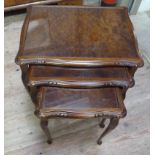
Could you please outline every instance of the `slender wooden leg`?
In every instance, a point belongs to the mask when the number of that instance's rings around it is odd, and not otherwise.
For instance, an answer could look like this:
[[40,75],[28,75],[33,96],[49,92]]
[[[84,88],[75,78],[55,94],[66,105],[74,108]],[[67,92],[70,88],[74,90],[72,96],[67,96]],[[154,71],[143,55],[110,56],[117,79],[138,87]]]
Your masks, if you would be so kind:
[[41,119],[40,121],[40,125],[41,127],[48,139],[47,138],[47,143],[50,144],[52,143],[52,140],[50,132],[48,128],[48,120],[46,119]]
[[129,67],[128,69],[130,74],[131,74],[132,77],[134,77],[134,75],[137,69],[136,67]]
[[123,89],[122,94],[124,100],[126,97],[126,93]]
[[31,98],[34,104],[36,105],[37,101],[36,101],[37,87],[29,87],[28,84],[28,72],[29,66],[27,65],[22,65],[20,66],[21,68],[21,72],[22,76],[21,74],[22,81]]
[[106,118],[103,118],[99,125],[102,129],[103,128],[105,127],[105,124],[104,124],[106,120]]
[[97,144],[101,145],[102,143],[102,138],[107,134],[114,129],[115,129],[119,122],[119,118],[116,118],[114,117],[110,119],[110,122],[108,126],[105,130],[101,135],[97,141]]
[[39,88],[35,87],[30,87],[29,92],[30,95],[33,102],[35,106],[37,106],[38,100],[37,101],[38,96],[38,92],[37,89]]
[[122,93],[123,99],[125,99],[127,90],[129,88],[124,87],[123,89],[122,87]]
[[22,65],[20,66],[22,74],[21,76],[22,80],[22,81],[24,85],[27,90],[28,91],[29,91],[29,87],[27,86],[28,78],[28,67],[29,69],[28,65]]

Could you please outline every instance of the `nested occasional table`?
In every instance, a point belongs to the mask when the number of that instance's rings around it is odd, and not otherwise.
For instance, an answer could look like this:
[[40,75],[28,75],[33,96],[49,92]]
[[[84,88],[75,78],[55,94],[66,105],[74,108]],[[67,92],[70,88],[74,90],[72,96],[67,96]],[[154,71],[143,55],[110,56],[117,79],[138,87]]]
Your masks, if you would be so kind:
[[111,8],[97,7],[71,6],[32,6],[27,9],[27,15],[22,28],[19,52],[16,57],[16,63],[21,67],[23,83],[28,91],[35,106],[35,114],[41,121],[40,125],[48,138],[48,143],[52,143],[52,139],[48,127],[48,119],[56,117],[63,118],[85,118],[102,117],[102,121],[100,123],[100,127],[104,128],[105,127],[104,123],[106,119],[110,119],[109,124],[101,135],[97,141],[98,145],[102,143],[101,139],[106,134],[112,130],[118,125],[119,119],[126,116],[126,109],[124,103],[125,96],[128,89],[129,88],[134,86],[134,74],[138,67],[143,67],[143,61],[139,53],[137,42],[134,35],[134,30],[128,15],[128,10],[124,7],[115,7]]

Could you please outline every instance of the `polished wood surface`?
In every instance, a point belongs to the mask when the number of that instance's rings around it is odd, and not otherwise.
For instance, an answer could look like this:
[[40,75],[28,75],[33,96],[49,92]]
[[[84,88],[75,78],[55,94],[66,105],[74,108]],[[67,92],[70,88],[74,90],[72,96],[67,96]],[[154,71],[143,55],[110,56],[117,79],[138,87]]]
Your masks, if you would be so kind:
[[16,1],[14,0],[4,0],[4,7],[7,7],[12,6],[16,4]]
[[32,3],[37,1],[39,0],[16,0],[16,5],[24,4],[28,3]]
[[87,66],[87,67],[100,66],[132,66],[139,67],[143,65],[143,62],[139,54],[137,44],[134,36],[133,29],[131,22],[129,18],[127,8],[121,7],[111,8],[93,7],[71,6],[73,7],[61,6],[33,6],[28,9],[28,13],[23,26],[21,37],[20,48],[16,60],[16,64],[45,64],[67,66],[78,66],[82,67]]
[[83,5],[83,0],[60,0],[62,1],[58,2],[58,5]]
[[120,88],[115,88],[81,89],[68,89],[64,88],[46,87],[41,87],[39,91],[38,97],[38,101],[37,106],[34,114],[40,118],[40,125],[47,137],[47,143],[50,144],[52,143],[52,138],[50,132],[48,128],[48,119],[52,117],[75,118],[82,118],[101,117],[103,118],[99,125],[100,125],[101,129],[105,127],[104,123],[106,119],[110,119],[109,124],[98,139],[97,144],[101,145],[102,143],[102,138],[107,134],[117,127],[119,120],[121,117],[125,117],[127,112],[125,107],[124,105],[122,91]]
[[126,92],[128,88],[134,86],[134,74],[138,67],[143,66],[143,61],[140,57],[136,40],[134,34],[132,24],[128,15],[127,9],[123,7],[113,8],[70,6],[33,6],[28,8],[28,13],[23,26],[21,36],[20,47],[16,59],[16,63],[20,65],[22,72],[22,79],[26,89],[27,89],[35,106],[35,115],[40,118],[40,125],[47,137],[47,141],[50,145],[52,141],[50,132],[48,128],[48,119],[53,117],[64,118],[76,118],[81,119],[86,118],[101,117],[102,121],[98,124],[101,128],[105,127],[104,123],[106,119],[109,119],[109,124],[97,141],[98,145],[102,143],[101,139],[108,133],[117,127],[120,118],[125,117],[127,112],[124,103]]
[[28,5],[33,4],[40,2],[46,2],[44,3],[49,2],[54,3],[52,2],[56,3],[54,2],[58,2],[61,0],[4,0],[4,7],[7,8],[5,11],[9,8],[11,9],[11,7],[16,6],[18,6],[16,8],[18,9],[19,6],[19,9],[21,5],[25,5],[26,8],[27,5],[25,4],[30,4]]
[[52,5],[81,5],[83,4],[83,0],[4,0],[4,8],[5,6],[4,11],[6,12],[10,11],[23,9],[26,8],[31,5],[49,5],[47,4]]
[[41,88],[38,95],[38,102],[39,116],[42,117],[50,117],[54,116],[59,117],[71,117],[79,118],[100,117],[113,117],[111,116],[124,117],[126,114],[126,110],[123,101],[122,93],[121,89],[117,88],[113,88],[83,89],[68,89],[64,88],[46,87],[41,87]]
[[46,86],[67,87],[78,88],[87,87],[91,87],[89,88],[96,87],[101,87],[106,86],[106,87],[110,86],[127,87],[125,88],[132,87],[134,84],[134,80],[130,74],[128,68],[124,67],[114,67],[94,68],[78,68],[64,67],[44,66],[33,65],[29,67],[28,72],[28,85],[31,86],[42,86],[46,85]]

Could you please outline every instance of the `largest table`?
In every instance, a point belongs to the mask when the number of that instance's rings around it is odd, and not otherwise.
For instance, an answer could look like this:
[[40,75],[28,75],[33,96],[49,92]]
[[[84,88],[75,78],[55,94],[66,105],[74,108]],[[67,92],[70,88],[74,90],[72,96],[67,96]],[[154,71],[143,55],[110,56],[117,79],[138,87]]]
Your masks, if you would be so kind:
[[16,58],[16,63],[21,65],[22,64],[46,64],[55,65],[80,67],[109,66],[122,66],[139,67],[143,65],[143,62],[139,54],[136,40],[133,31],[133,27],[128,15],[128,11],[126,7],[112,8],[93,7],[71,6],[57,6],[33,6],[33,7],[29,7],[26,19],[22,30],[20,46],[18,54]]

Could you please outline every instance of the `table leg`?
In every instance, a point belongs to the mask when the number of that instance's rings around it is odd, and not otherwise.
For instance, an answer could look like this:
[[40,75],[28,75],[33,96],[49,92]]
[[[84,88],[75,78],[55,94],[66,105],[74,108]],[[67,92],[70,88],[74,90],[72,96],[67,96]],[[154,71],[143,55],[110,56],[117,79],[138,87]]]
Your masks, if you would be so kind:
[[50,132],[48,128],[48,120],[46,119],[41,119],[40,121],[40,125],[41,127],[48,139],[47,138],[47,143],[50,144],[52,143],[52,140]]
[[129,67],[129,73],[130,73],[133,78],[134,76],[134,75],[137,69],[136,67]]
[[37,91],[37,87],[29,87],[28,84],[28,73],[29,65],[22,65],[20,66],[21,68],[21,72],[22,76],[21,74],[22,80],[22,81],[26,89],[30,95],[33,102],[35,105],[37,103],[36,98]]
[[105,127],[105,124],[104,124],[106,120],[106,118],[103,118],[99,125],[102,129],[103,128]]
[[101,135],[97,141],[97,144],[101,145],[102,143],[102,138],[111,131],[116,128],[119,122],[119,118],[114,117],[110,119],[110,122],[108,126],[105,130]]
[[21,72],[22,76],[21,74],[23,85],[24,83],[25,88],[29,91],[29,89],[27,85],[28,77],[27,78],[28,74],[27,72],[29,67],[27,66],[29,65],[22,65],[20,66],[21,70]]
[[122,88],[123,91],[122,92],[123,99],[125,99],[127,90],[129,88]]

